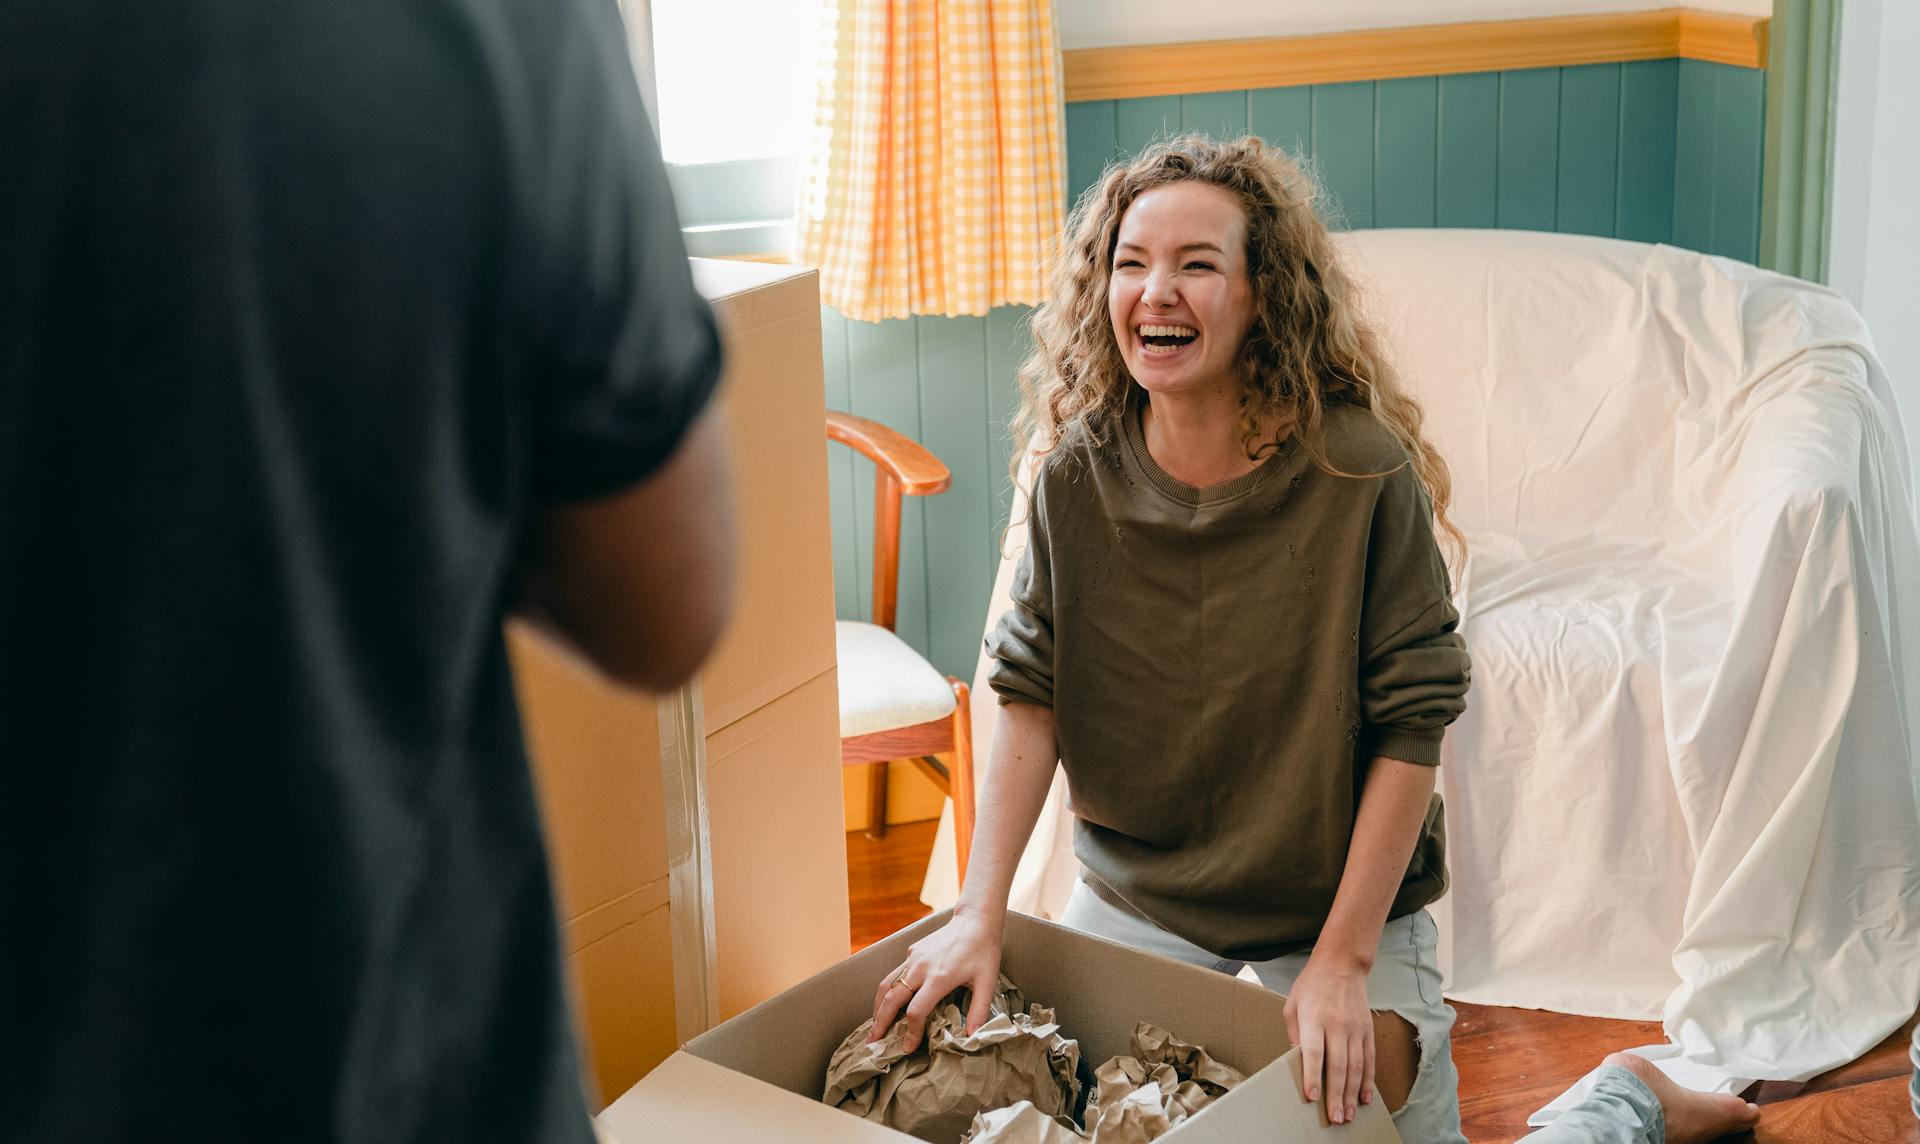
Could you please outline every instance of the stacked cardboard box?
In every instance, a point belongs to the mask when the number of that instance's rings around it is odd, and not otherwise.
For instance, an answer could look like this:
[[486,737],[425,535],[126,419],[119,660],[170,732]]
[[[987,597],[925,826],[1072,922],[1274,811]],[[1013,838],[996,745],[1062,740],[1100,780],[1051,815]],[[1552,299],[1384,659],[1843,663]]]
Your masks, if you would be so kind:
[[[697,768],[709,862],[695,906],[711,916],[714,1006],[722,1018],[738,1013],[845,956],[848,928],[819,304],[815,272],[787,266],[694,260],[695,280],[718,314],[729,358],[721,390],[734,458],[741,576],[734,616],[719,647],[700,674],[697,732],[674,766],[691,761]],[[512,630],[510,646],[554,861],[564,944],[573,973],[587,1047],[603,1101],[619,1093],[676,1049],[679,1027],[702,1016],[676,1012],[675,925],[684,939],[690,912],[670,894],[669,840],[659,700],[609,688],[527,631]]]

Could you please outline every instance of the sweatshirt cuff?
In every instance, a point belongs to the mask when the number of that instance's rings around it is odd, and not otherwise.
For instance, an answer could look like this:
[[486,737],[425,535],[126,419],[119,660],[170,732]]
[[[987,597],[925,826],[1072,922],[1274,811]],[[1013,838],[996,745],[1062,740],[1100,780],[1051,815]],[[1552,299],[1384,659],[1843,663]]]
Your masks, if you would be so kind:
[[1001,706],[1011,702],[1024,702],[1048,708],[1053,707],[1052,683],[1004,659],[995,659],[989,670],[988,683],[999,699]]
[[1051,710],[1051,704],[1040,700],[1030,695],[1013,695],[996,693],[997,706],[1004,707],[1016,704],[1023,704],[1040,707]]
[[1364,739],[1366,758],[1387,757],[1417,765],[1436,767],[1440,764],[1440,750],[1445,728],[1412,730],[1386,726],[1375,726],[1367,729]]

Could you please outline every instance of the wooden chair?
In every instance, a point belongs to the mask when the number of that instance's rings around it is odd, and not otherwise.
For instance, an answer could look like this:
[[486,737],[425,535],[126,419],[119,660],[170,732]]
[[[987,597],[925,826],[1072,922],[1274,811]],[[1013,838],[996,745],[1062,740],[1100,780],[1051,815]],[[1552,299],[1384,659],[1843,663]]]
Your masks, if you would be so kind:
[[[869,837],[879,839],[886,830],[887,764],[893,759],[910,759],[953,801],[958,867],[964,881],[975,814],[969,688],[962,680],[944,676],[895,634],[898,592],[900,525],[903,496],[927,496],[946,491],[951,481],[949,470],[923,446],[880,423],[848,413],[828,411],[826,425],[827,436],[860,452],[875,464],[873,602],[871,623],[841,621],[837,624],[843,766],[865,765],[868,769]],[[935,756],[947,755],[950,766]]]

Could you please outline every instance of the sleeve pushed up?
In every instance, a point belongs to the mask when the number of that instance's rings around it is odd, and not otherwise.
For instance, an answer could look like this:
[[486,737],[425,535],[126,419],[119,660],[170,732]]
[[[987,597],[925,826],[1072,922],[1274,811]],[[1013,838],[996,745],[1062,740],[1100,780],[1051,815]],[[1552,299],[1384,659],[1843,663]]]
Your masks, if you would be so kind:
[[984,643],[992,660],[988,682],[1002,703],[1026,702],[1052,708],[1055,667],[1053,628],[1053,585],[1050,544],[1039,480],[1037,476],[1027,516],[1027,544],[1017,566],[1011,588],[1011,604]]
[[1431,504],[1415,470],[1408,464],[1385,478],[1371,528],[1361,629],[1360,698],[1364,722],[1362,743],[1369,756],[1383,756],[1421,765],[1438,766],[1444,728],[1462,713],[1470,680],[1470,661],[1457,627],[1459,616],[1451,601],[1449,578],[1434,537]]

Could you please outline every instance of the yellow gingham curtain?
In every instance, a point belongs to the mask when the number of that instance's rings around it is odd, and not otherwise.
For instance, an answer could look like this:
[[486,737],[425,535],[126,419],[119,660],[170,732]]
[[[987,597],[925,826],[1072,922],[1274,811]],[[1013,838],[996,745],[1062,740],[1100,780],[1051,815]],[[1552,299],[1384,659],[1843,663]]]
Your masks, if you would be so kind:
[[853,319],[873,320],[917,314],[978,315],[997,305],[1041,301],[1045,248],[1063,226],[1063,103],[1051,0],[824,0],[826,28],[821,78],[801,216],[801,261],[819,267],[823,300]]

